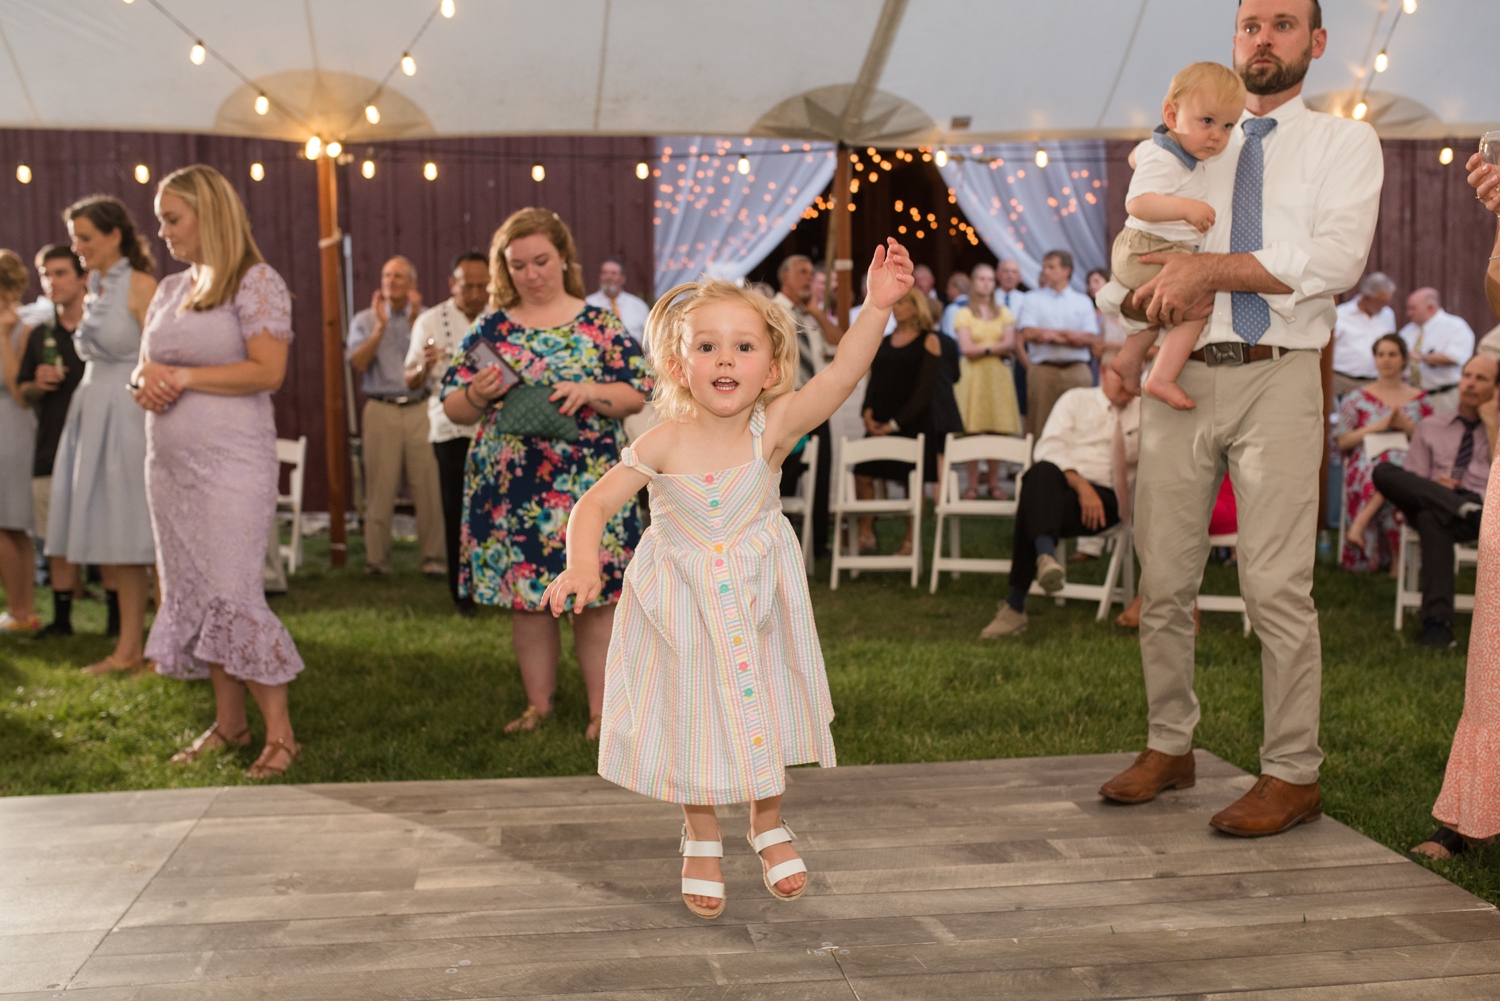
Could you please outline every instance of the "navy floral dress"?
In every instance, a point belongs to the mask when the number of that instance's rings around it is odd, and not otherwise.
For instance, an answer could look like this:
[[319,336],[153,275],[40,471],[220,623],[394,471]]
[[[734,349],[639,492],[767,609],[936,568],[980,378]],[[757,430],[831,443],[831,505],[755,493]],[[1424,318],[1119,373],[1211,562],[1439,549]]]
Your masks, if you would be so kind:
[[[466,463],[459,591],[481,603],[539,612],[545,588],[565,569],[565,528],[573,504],[619,460],[623,423],[585,406],[576,411],[580,434],[576,441],[500,434],[492,427],[505,399],[480,420]],[[589,305],[569,323],[549,329],[526,328],[498,310],[482,317],[463,340],[458,357],[443,378],[442,396],[461,391],[478,373],[466,363],[465,353],[480,338],[492,344],[528,385],[551,385],[565,381],[623,382],[645,393],[652,388],[644,356],[612,312]],[[591,608],[618,602],[625,570],[642,533],[638,505],[633,498],[607,523],[601,544],[601,573],[605,587]]]

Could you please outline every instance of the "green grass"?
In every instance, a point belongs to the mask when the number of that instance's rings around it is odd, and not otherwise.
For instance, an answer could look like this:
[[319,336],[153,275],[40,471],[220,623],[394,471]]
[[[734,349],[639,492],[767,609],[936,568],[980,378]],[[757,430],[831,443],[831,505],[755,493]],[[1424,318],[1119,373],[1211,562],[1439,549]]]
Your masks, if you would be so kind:
[[[1004,578],[985,575],[943,579],[937,596],[909,587],[900,573],[867,573],[829,592],[824,565],[811,586],[836,712],[833,727],[841,764],[854,764],[1135,751],[1145,744],[1145,703],[1136,633],[1094,622],[1093,605],[1031,599],[1031,629],[1019,640],[991,644],[976,639],[1003,594]],[[393,578],[365,577],[357,538],[351,541],[351,571],[327,570],[326,544],[309,544],[309,565],[292,580],[292,594],[271,601],[298,643],[308,669],[292,687],[293,721],[308,750],[287,781],[330,782],[586,774],[594,770],[593,747],[583,740],[587,704],[566,634],[556,716],[530,736],[503,736],[499,727],[525,707],[505,614],[487,610],[469,621],[452,615],[444,586],[417,574],[414,546],[398,544]],[[1424,838],[1463,698],[1468,617],[1459,616],[1460,651],[1433,651],[1417,646],[1414,622],[1403,635],[1391,630],[1394,582],[1319,566],[1316,587],[1324,647],[1323,726],[1325,811],[1398,852]],[[155,677],[94,679],[76,670],[108,653],[101,605],[86,601],[75,607],[76,638],[40,644],[17,638],[0,639],[0,795],[241,784],[255,749],[182,766],[168,766],[167,757],[214,718],[209,686]],[[1261,733],[1259,642],[1241,635],[1239,616],[1209,614],[1199,641],[1197,688],[1204,709],[1197,744],[1254,773]],[[1500,903],[1500,848],[1490,848],[1432,868],[1492,902]],[[1003,553],[1009,546],[999,527],[975,525],[964,535],[967,554]],[[1205,589],[1227,593],[1235,589],[1234,571],[1211,564]],[[1100,580],[1104,566],[1100,560],[1074,572],[1076,580]]]

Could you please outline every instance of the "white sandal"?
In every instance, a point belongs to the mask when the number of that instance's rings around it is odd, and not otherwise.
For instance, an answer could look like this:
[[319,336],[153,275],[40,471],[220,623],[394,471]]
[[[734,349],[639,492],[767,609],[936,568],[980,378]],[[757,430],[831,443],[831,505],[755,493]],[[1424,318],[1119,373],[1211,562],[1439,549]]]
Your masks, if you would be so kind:
[[[808,871],[803,859],[799,857],[776,865],[768,867],[762,857],[763,879],[768,889],[778,900],[789,901],[801,896],[807,887],[807,881],[793,893],[783,893],[776,888],[776,883],[796,873],[804,873]],[[774,845],[795,841],[795,834],[784,820],[780,825],[757,836],[753,835],[753,830],[747,833],[747,840],[758,855],[765,849]]]
[[[682,877],[681,886],[685,905],[693,914],[706,919],[714,919],[722,914],[726,903],[725,885],[721,882],[686,877]],[[679,853],[685,857],[723,857],[722,832],[718,841],[699,841],[689,840],[687,827],[684,823]],[[717,909],[706,909],[688,900],[687,894],[716,898],[720,901]]]

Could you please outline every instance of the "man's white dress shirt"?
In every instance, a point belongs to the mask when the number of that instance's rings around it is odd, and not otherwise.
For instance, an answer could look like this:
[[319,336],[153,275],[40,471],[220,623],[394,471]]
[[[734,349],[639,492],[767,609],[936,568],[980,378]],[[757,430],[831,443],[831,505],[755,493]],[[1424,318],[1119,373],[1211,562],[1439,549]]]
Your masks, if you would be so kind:
[[641,298],[622,290],[613,302],[602,289],[586,297],[585,302],[600,308],[614,312],[629,335],[646,351],[645,328],[650,308]]
[[[1263,248],[1252,253],[1269,274],[1290,288],[1291,293],[1262,296],[1270,306],[1270,327],[1258,343],[1295,349],[1321,349],[1328,341],[1335,322],[1335,297],[1353,287],[1362,276],[1378,216],[1384,162],[1379,141],[1370,124],[1309,110],[1298,96],[1266,115],[1279,123],[1263,139],[1264,171],[1262,226]],[[1225,153],[1204,164],[1209,182],[1209,200],[1219,219],[1203,240],[1202,252],[1230,253],[1231,207],[1235,176],[1245,133],[1237,127]],[[1232,327],[1231,292],[1218,292],[1212,316],[1197,344],[1241,340]],[[1247,110],[1240,122],[1253,117]]]
[[[1069,389],[1057,401],[1034,448],[1034,460],[1051,462],[1064,472],[1072,470],[1092,484],[1114,490],[1113,465],[1115,407],[1099,387]],[[1138,461],[1139,449],[1140,398],[1135,396],[1120,412],[1125,438],[1126,463],[1131,474]]]
[[798,330],[799,344],[799,366],[794,388],[799,389],[814,375],[825,367],[832,354],[824,339],[821,326],[808,311],[794,303],[783,292],[778,292],[773,300],[789,313]]
[[[1018,333],[1029,327],[1066,330],[1098,335],[1099,331],[1094,302],[1087,296],[1067,286],[1060,292],[1045,286],[1024,294],[1017,308],[1013,308]],[[1087,362],[1092,359],[1090,348],[1034,342],[1025,345],[1031,362]]]
[[1475,338],[1472,328],[1464,319],[1440,309],[1424,324],[1408,323],[1401,331],[1401,335],[1415,356],[1437,352],[1454,359],[1455,364],[1450,366],[1433,366],[1423,362],[1417,363],[1421,383],[1420,388],[1428,392],[1441,391],[1457,384],[1461,376],[1462,367],[1474,354]]
[[1333,367],[1335,371],[1354,378],[1369,379],[1379,378],[1374,362],[1373,346],[1381,336],[1396,333],[1395,317],[1391,306],[1383,307],[1373,318],[1360,309],[1357,298],[1337,306],[1334,333]]
[[440,398],[442,380],[457,353],[464,338],[473,324],[457,305],[452,298],[422,312],[414,323],[405,362],[407,369],[421,364],[427,339],[432,339],[440,357],[428,375],[429,396],[427,400],[429,423],[428,442],[439,443],[465,437],[471,439],[475,438],[475,425],[458,425],[447,417]]

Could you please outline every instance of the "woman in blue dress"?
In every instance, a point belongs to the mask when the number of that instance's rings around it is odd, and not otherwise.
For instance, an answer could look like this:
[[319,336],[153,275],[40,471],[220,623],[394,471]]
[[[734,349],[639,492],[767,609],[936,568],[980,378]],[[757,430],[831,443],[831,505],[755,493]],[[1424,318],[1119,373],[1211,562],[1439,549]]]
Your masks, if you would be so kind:
[[[504,731],[532,730],[552,712],[560,645],[559,625],[541,600],[549,583],[566,568],[564,536],[569,512],[577,499],[619,461],[624,418],[641,410],[651,387],[644,356],[612,312],[585,304],[581,271],[571,233],[554,212],[532,207],[512,214],[494,235],[490,255],[492,311],[475,323],[443,381],[444,409],[457,424],[479,424],[466,464],[459,591],[480,603],[511,608],[513,639],[529,706]],[[608,525],[601,545],[601,572],[607,584],[597,601],[572,616],[575,650],[587,686],[590,718],[587,738],[597,739],[602,702],[605,659],[624,572],[641,534],[639,511],[633,500]],[[499,367],[473,365],[467,354],[481,342],[494,349],[521,378],[521,385],[551,387],[555,407],[577,424],[577,440],[502,433],[497,426],[506,405]]]

